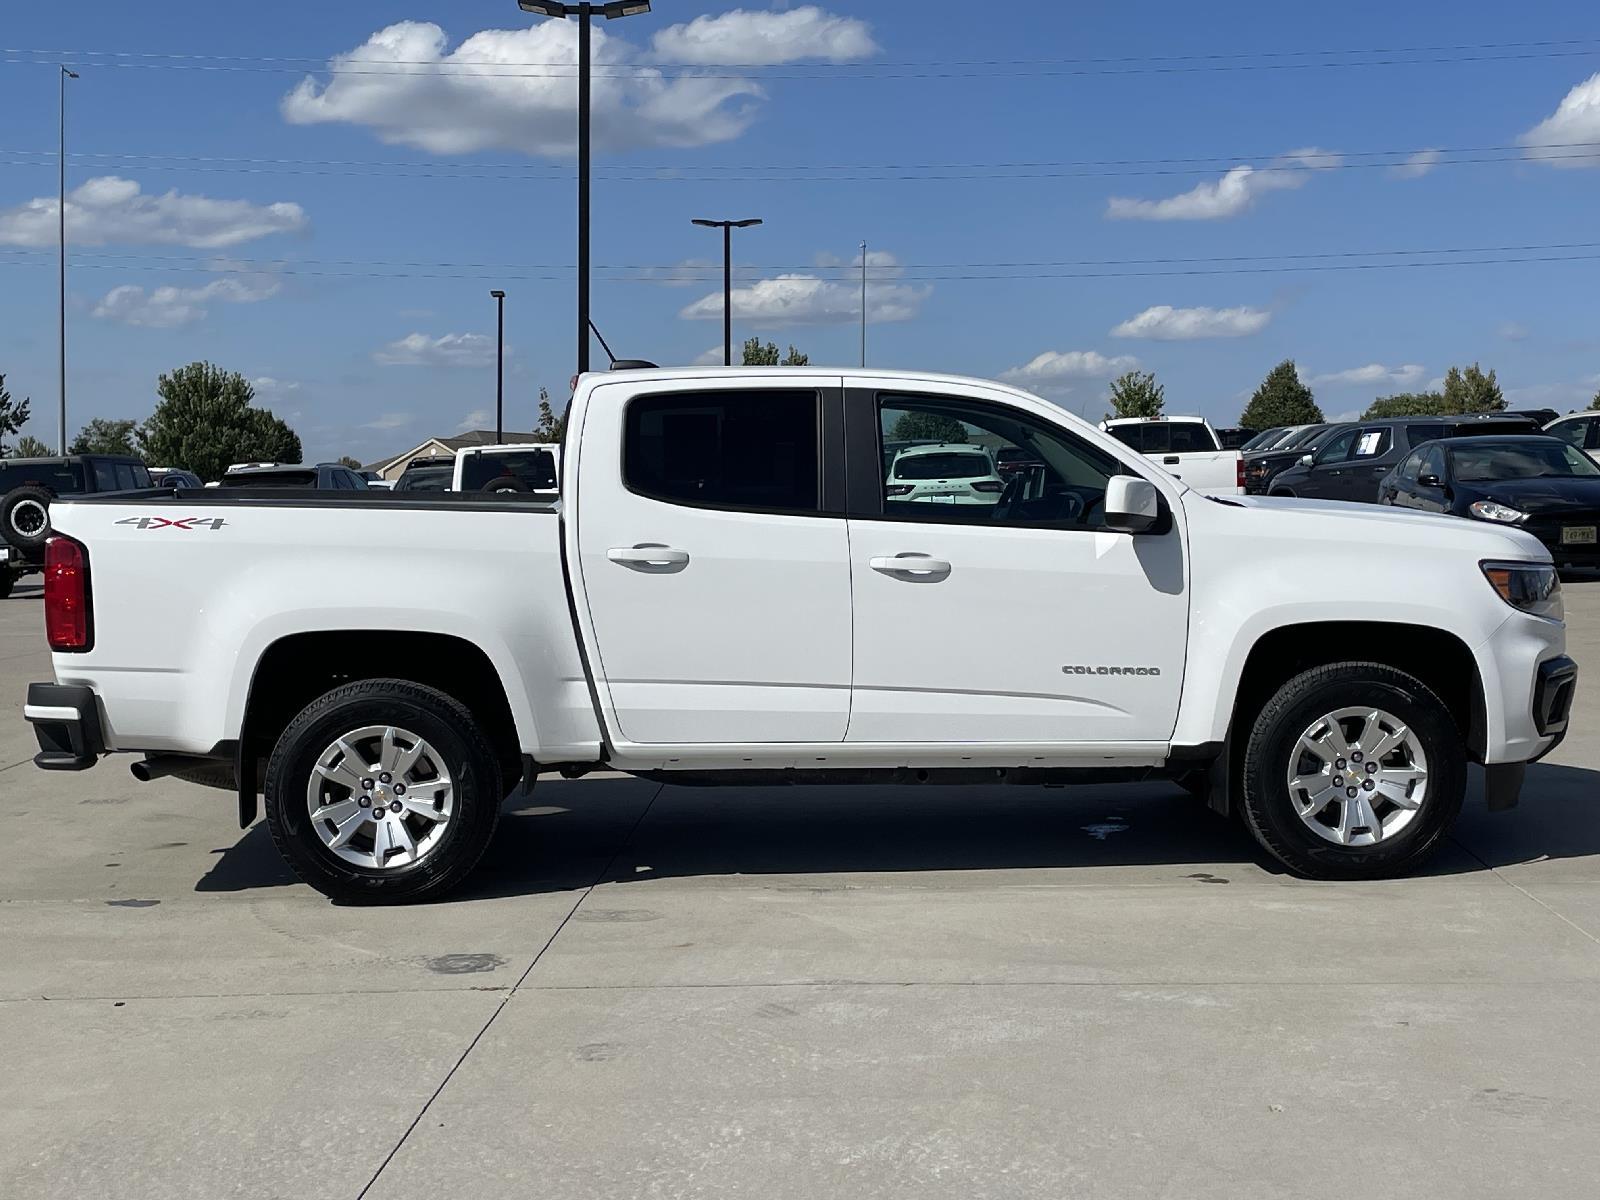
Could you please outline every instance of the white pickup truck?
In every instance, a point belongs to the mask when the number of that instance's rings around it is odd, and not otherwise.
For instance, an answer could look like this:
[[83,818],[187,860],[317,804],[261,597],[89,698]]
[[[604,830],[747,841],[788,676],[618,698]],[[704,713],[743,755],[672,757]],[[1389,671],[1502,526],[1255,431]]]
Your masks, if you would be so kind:
[[1196,416],[1161,416],[1152,418],[1119,418],[1103,421],[1100,427],[1131,448],[1157,461],[1167,471],[1201,493],[1214,496],[1242,494],[1245,490],[1243,455],[1239,449],[1224,449],[1217,433],[1204,418]]
[[[598,767],[687,783],[1065,782],[1166,776],[1241,812],[1259,843],[1296,873],[1323,878],[1369,878],[1409,871],[1438,845],[1461,805],[1469,762],[1484,764],[1491,807],[1515,803],[1525,767],[1563,737],[1577,673],[1565,651],[1559,583],[1544,547],[1524,532],[1429,514],[1293,500],[1207,498],[1055,404],[999,384],[936,375],[759,368],[631,371],[583,376],[572,399],[558,503],[501,494],[162,491],[65,499],[54,507],[44,607],[56,679],[27,689],[43,769],[87,769],[108,751],[142,751],[135,776],[172,775],[231,788],[248,824],[262,792],[274,841],[302,878],[334,898],[400,901],[440,894],[465,878],[485,849],[507,791],[547,770],[574,776]],[[994,503],[938,503],[889,492],[889,444],[931,429],[1008,465]]]

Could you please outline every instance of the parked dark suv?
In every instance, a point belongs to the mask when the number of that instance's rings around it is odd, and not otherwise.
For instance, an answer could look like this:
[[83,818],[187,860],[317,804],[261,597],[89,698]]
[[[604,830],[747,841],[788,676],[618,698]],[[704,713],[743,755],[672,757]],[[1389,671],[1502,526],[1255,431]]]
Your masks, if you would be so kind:
[[18,577],[42,569],[45,543],[50,533],[49,504],[58,497],[153,487],[149,471],[139,458],[109,455],[73,455],[58,457],[0,459],[0,599],[8,596]]
[[1295,464],[1277,474],[1270,482],[1270,495],[1377,503],[1380,482],[1401,459],[1422,443],[1459,436],[1535,434],[1541,431],[1535,419],[1503,413],[1485,413],[1447,416],[1394,418],[1353,423]]

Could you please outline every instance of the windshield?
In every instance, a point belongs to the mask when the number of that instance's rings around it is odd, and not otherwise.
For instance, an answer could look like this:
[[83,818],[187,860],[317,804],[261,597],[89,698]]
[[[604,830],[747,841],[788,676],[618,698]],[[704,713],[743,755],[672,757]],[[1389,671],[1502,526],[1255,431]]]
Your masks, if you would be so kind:
[[474,453],[466,456],[462,471],[462,491],[479,491],[489,483],[510,475],[532,490],[556,490],[558,486],[554,457],[547,449],[531,449],[527,451],[494,454]]
[[892,476],[898,479],[923,480],[986,477],[995,473],[986,455],[975,453],[931,453],[902,457],[896,460]]
[[1291,431],[1283,427],[1274,427],[1258,434],[1245,443],[1240,449],[1247,451],[1271,449],[1288,436]]
[[395,486],[395,491],[433,491],[442,492],[449,491],[454,469],[449,466],[432,467],[408,468],[400,477]]
[[58,494],[80,493],[84,491],[84,474],[81,462],[75,461],[68,462],[44,460],[37,462],[12,462],[0,461],[0,495],[27,484],[43,485]]
[[1287,437],[1275,448],[1280,449],[1299,449],[1316,443],[1331,431],[1327,427],[1319,426],[1312,426],[1298,431]]
[[1553,477],[1600,477],[1600,469],[1582,452],[1566,444],[1528,439],[1516,442],[1456,448],[1452,453],[1453,477],[1460,482],[1484,482]]
[[317,479],[316,469],[274,470],[228,475],[224,475],[219,485],[226,488],[291,488],[314,487]]

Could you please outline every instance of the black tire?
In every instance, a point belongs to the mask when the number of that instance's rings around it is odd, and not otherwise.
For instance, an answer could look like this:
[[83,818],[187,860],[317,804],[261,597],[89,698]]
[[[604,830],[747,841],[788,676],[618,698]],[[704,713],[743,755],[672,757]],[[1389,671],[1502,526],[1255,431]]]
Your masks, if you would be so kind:
[[[1263,848],[1297,875],[1315,879],[1348,880],[1388,878],[1410,873],[1435,851],[1460,810],[1466,782],[1466,751],[1461,733],[1445,704],[1421,681],[1392,667],[1372,662],[1346,662],[1306,671],[1285,683],[1259,713],[1247,743],[1243,768],[1242,807],[1247,826]],[[1371,846],[1343,846],[1324,839],[1308,828],[1294,805],[1286,777],[1299,736],[1319,717],[1355,705],[1382,708],[1404,723],[1417,737],[1428,763],[1427,796],[1407,826]]]
[[508,492],[525,493],[530,491],[529,487],[515,476],[505,475],[486,483],[481,491],[492,493],[501,493]]
[[10,595],[18,576],[8,567],[0,565],[0,599],[7,599]]
[[1274,497],[1280,497],[1293,498],[1296,493],[1286,488],[1278,488],[1271,490],[1270,495]]
[[[286,728],[269,758],[265,787],[266,820],[279,853],[301,879],[333,900],[354,903],[406,903],[438,898],[461,883],[472,872],[493,837],[504,795],[501,773],[493,747],[470,711],[456,699],[432,688],[399,679],[371,679],[344,685],[311,702]],[[395,725],[413,732],[437,749],[453,779],[454,813],[436,845],[415,864],[381,870],[351,864],[329,849],[312,826],[307,809],[307,787],[318,756],[338,738],[354,730],[373,725]]]
[[34,550],[43,545],[51,533],[48,511],[53,495],[49,489],[38,485],[26,484],[10,491],[0,501],[0,538],[20,550]]

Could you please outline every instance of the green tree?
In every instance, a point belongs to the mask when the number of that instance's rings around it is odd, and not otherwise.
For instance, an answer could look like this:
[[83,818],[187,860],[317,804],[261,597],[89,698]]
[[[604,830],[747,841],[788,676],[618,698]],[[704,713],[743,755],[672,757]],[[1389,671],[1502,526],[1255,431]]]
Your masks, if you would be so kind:
[[539,392],[539,405],[537,422],[534,431],[535,441],[545,443],[561,443],[564,439],[566,417],[565,413],[558,418],[554,413],[547,388],[541,386]]
[[955,418],[934,413],[915,411],[905,411],[897,419],[889,433],[889,440],[896,441],[931,440],[964,443],[971,437],[965,425]]
[[17,458],[25,458],[48,457],[52,455],[51,449],[41,440],[30,435],[23,435],[16,442],[11,452],[11,456]]
[[159,378],[157,390],[160,399],[150,417],[136,431],[140,451],[148,463],[185,468],[205,479],[218,479],[231,463],[249,461],[301,462],[302,442],[287,424],[267,410],[252,407],[253,389],[243,376],[206,362],[195,362]]
[[1272,369],[1255,391],[1240,417],[1239,424],[1246,428],[1262,430],[1278,426],[1299,425],[1322,423],[1324,418],[1310,388],[1300,380],[1293,360],[1284,360]]
[[339,457],[336,461],[339,465],[343,466],[353,471],[359,471],[363,469],[363,464],[357,459],[348,455],[344,455]]
[[0,457],[6,453],[5,437],[18,431],[26,423],[30,415],[31,401],[27,398],[15,403],[5,385],[5,375],[0,372]]
[[1401,393],[1376,399],[1361,415],[1362,420],[1409,416],[1436,416],[1457,411],[1449,406],[1443,395],[1437,391],[1416,393]]
[[1598,391],[1588,407],[1591,411],[1596,410],[1600,410],[1600,391]]
[[118,420],[93,418],[79,433],[69,445],[69,454],[135,455],[136,451],[134,441],[136,422],[128,419]]
[[1506,401],[1493,369],[1485,374],[1476,362],[1464,369],[1451,366],[1444,379],[1443,396],[1449,413],[1469,413],[1499,411],[1506,409]]
[[780,352],[776,344],[771,342],[762,343],[760,337],[752,337],[743,344],[742,363],[746,366],[802,366],[809,365],[809,356],[799,351],[790,343],[787,354],[780,359]]
[[1110,388],[1111,415],[1118,418],[1135,417],[1150,418],[1160,416],[1164,406],[1164,387],[1157,382],[1153,373],[1131,370],[1111,381]]

